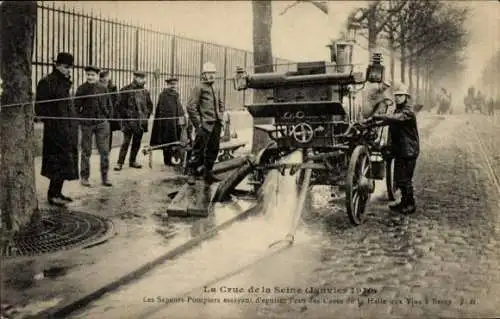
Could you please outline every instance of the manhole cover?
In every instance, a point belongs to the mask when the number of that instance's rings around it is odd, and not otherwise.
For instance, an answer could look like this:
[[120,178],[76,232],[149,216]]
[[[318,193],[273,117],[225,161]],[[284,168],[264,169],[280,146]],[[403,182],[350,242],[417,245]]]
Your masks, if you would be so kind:
[[77,247],[82,247],[92,245],[104,239],[112,230],[112,223],[101,217],[82,212],[64,210],[48,209],[41,209],[41,222],[38,226],[34,226],[17,235],[11,240],[2,244],[2,257],[33,256],[43,254],[52,253]]

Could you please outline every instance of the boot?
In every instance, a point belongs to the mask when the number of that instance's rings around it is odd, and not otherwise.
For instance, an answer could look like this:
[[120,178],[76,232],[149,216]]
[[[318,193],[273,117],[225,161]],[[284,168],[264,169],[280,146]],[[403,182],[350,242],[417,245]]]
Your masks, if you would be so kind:
[[111,187],[112,185],[109,181],[106,174],[103,174],[102,177],[102,185],[107,187]]
[[69,202],[73,202],[73,199],[69,197],[63,195],[63,194],[59,194],[55,197],[58,198],[64,201]]
[[116,171],[121,171],[123,167],[123,164],[117,164],[117,166],[113,169]]
[[398,212],[405,206],[403,202],[402,201],[398,203],[394,203],[389,205],[388,206],[391,211],[395,211]]
[[91,187],[91,185],[87,179],[82,179],[81,181],[81,185],[87,187]]
[[402,209],[401,212],[403,214],[411,214],[415,213],[416,209],[415,198],[414,200],[413,192],[411,190],[408,192],[406,204]]
[[401,213],[407,215],[412,214],[416,212],[416,207],[413,203],[413,205],[409,204],[411,205],[408,205],[403,208],[402,207]]
[[129,167],[139,169],[143,168],[142,167],[142,165],[141,165],[136,162],[132,162],[134,163],[130,163],[129,166]]
[[48,198],[48,203],[51,205],[59,207],[66,208],[67,206],[66,202],[62,199],[57,197],[52,197],[54,198]]
[[196,182],[196,177],[194,173],[193,169],[188,167],[187,172],[188,178],[187,183],[190,185],[194,185]]

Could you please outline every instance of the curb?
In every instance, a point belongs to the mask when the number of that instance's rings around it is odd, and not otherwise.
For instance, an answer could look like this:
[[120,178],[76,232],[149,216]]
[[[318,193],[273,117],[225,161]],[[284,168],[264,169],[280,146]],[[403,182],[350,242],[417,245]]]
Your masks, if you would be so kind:
[[217,232],[226,228],[236,222],[244,219],[256,213],[262,209],[262,202],[258,200],[257,204],[228,220],[197,237],[193,238],[149,262],[135,270],[76,300],[71,301],[59,307],[56,307],[45,310],[31,317],[32,318],[64,318],[75,311],[84,307],[103,296],[103,295],[112,291],[139,278],[160,264],[170,259],[173,259],[198,245],[205,240],[215,236]]

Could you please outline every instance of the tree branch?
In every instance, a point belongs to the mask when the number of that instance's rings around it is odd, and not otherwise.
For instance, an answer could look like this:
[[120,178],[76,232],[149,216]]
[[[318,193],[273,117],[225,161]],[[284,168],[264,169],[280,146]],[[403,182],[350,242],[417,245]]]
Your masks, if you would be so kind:
[[404,7],[406,6],[407,2],[407,0],[406,0],[401,3],[394,10],[390,10],[389,12],[382,23],[378,26],[377,27],[375,33],[378,35],[383,29],[386,24],[391,20],[393,16],[399,14]]
[[301,1],[297,1],[295,2],[292,4],[291,4],[284,9],[279,15],[280,16],[284,16],[282,15],[286,14],[287,11],[294,7],[298,5]]

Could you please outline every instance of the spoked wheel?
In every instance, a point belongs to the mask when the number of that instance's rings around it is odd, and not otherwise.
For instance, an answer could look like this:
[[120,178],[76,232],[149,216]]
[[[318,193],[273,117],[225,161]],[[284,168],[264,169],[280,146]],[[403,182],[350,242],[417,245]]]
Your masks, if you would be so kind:
[[231,175],[220,183],[214,195],[213,202],[222,202],[230,200],[232,194],[237,186],[250,174],[251,174],[253,169],[251,164],[247,162],[243,165],[237,169],[233,171]]
[[361,224],[363,220],[363,214],[371,194],[374,190],[374,181],[370,178],[372,171],[368,149],[362,145],[358,145],[354,150],[350,158],[347,174],[346,187],[346,206],[348,215],[351,222],[355,225]]
[[395,158],[390,158],[386,160],[385,165],[385,172],[386,176],[385,177],[386,182],[387,194],[389,200],[392,201],[396,200],[396,193],[398,189],[396,186],[394,178]]

